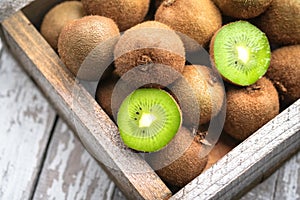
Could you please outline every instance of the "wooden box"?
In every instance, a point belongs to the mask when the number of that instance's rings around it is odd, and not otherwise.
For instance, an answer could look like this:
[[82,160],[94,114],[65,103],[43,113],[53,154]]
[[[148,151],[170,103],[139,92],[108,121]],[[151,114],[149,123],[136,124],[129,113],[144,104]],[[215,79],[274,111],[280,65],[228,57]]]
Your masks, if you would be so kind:
[[[116,126],[86,90],[63,65],[57,54],[47,43],[36,28],[40,23],[44,14],[60,0],[37,0],[20,11],[16,11],[33,0],[18,0],[13,2],[6,0],[0,10],[2,36],[11,50],[22,64],[24,68],[56,108],[59,113],[79,135],[83,143],[90,153],[98,160],[106,159],[114,165],[113,169],[107,167],[107,172],[111,175],[117,184],[127,197],[131,199],[195,199],[228,199],[235,198],[263,179],[275,169],[285,160],[300,148],[300,99],[231,151],[215,164],[175,194],[172,194],[170,190],[144,160],[131,151],[121,151],[119,138],[114,137],[118,131]],[[72,98],[72,92],[75,88],[77,92],[78,99]],[[144,173],[133,173],[138,170],[147,171]],[[3,20],[4,15],[11,15]]]

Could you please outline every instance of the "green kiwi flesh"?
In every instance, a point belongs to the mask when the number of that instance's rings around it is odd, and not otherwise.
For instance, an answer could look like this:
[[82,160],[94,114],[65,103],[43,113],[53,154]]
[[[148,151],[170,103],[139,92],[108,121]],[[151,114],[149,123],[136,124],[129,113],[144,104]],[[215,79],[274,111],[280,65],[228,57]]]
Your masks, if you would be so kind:
[[244,21],[239,21],[230,23],[222,27],[215,35],[212,40],[210,48],[210,54],[212,58],[214,66],[224,78],[226,80],[236,85],[245,86],[253,84],[265,74],[270,64],[271,52],[268,40],[265,34],[256,27],[248,22]]
[[280,105],[284,108],[300,98],[300,45],[294,45],[290,46],[287,46],[279,48],[272,52],[272,56],[271,63],[266,75],[273,83],[279,93],[280,97]]
[[69,22],[73,20],[81,18],[85,15],[85,11],[84,10],[81,2],[75,1],[68,1],[59,4],[51,9],[45,16],[42,22],[41,27],[41,33],[50,45],[50,46],[56,50],[57,50],[57,46],[59,35],[63,27]]
[[224,15],[230,16],[235,18],[244,19],[252,18],[256,17],[265,11],[269,6],[272,1],[273,0],[246,0],[248,1],[242,0],[213,0],[213,1],[220,9]]
[[224,129],[225,132],[233,137],[238,140],[243,140],[252,134],[270,120],[274,118],[279,112],[279,99],[278,94],[276,90],[271,81],[264,77],[251,86],[245,87],[236,87],[232,86],[228,88],[226,95],[227,103],[227,108]]
[[127,97],[125,99],[120,106],[117,118],[117,122],[122,140],[129,147],[136,150],[144,152],[154,152],[159,150],[168,144],[174,136],[175,136],[181,125],[181,112],[175,100],[166,92],[160,89],[148,88],[141,89],[137,89]]
[[300,44],[300,0],[273,0],[270,6],[257,20],[257,24],[260,29],[265,32],[271,42],[282,45]]
[[114,21],[108,18],[100,16],[86,16],[80,19],[74,20],[69,23],[62,29],[58,42],[58,51],[59,55],[66,66],[72,73],[80,79],[87,80],[99,80],[101,76],[111,63],[113,59],[113,50],[120,33],[118,28]]
[[107,17],[113,19],[118,25],[120,31],[124,31],[143,21],[148,11],[150,3],[150,0],[95,0],[82,0],[82,3],[87,13],[93,15],[98,15]]

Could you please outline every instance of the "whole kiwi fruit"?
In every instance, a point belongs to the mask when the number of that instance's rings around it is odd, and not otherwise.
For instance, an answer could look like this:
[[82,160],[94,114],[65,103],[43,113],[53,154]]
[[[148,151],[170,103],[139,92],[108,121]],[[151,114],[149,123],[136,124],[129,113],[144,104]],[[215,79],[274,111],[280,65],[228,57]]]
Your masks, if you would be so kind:
[[294,45],[282,47],[273,51],[272,56],[271,63],[266,75],[273,83],[279,93],[281,106],[284,107],[288,106],[295,101],[300,98],[300,45]]
[[58,37],[62,29],[66,24],[72,20],[81,18],[85,15],[85,11],[84,10],[81,2],[77,1],[67,1],[62,3],[61,3],[52,8],[45,16],[43,19],[41,26],[41,33],[53,49],[57,50]]
[[[207,155],[203,155],[203,148],[202,144],[198,142],[197,138],[191,139],[192,134],[189,129],[182,126],[171,142],[163,149],[159,151],[152,155],[150,160],[147,160],[148,162],[153,168],[160,177],[161,179],[174,186],[182,187],[191,181],[201,173],[205,167],[207,163]],[[164,166],[160,168],[156,166]]]
[[210,121],[210,119],[218,114],[222,107],[225,94],[224,88],[222,83],[220,79],[216,75],[213,70],[205,66],[199,65],[186,65],[183,72],[183,77],[170,86],[170,90],[174,93],[179,103],[183,113],[183,123],[187,126],[200,125],[205,124]]
[[72,73],[80,79],[89,80],[99,80],[101,76],[111,63],[113,59],[113,50],[120,34],[117,26],[113,20],[105,17],[94,15],[96,16],[86,16],[80,19],[74,20],[66,25],[62,30],[58,42],[58,51],[59,55],[66,66]]
[[[176,31],[182,34],[187,35],[183,39],[187,51],[194,51],[195,46],[191,40],[192,39],[199,43],[202,46],[207,45],[214,33],[221,27],[222,23],[221,13],[211,0],[167,0],[162,2],[155,15],[155,20],[166,24]],[[186,37],[192,38],[190,40]]]
[[241,0],[213,0],[213,1],[218,7],[224,15],[230,16],[236,18],[243,19],[247,19],[256,17],[265,11],[269,6],[272,1],[273,0],[247,0],[249,1]]
[[300,44],[300,1],[296,0],[273,0],[270,6],[256,21],[259,28],[267,35],[269,40],[273,43],[286,45],[293,44]]
[[166,25],[155,21],[148,21],[137,25],[127,30],[120,38],[115,47],[114,54],[116,68],[115,73],[131,84],[139,84],[140,82],[149,83],[156,83],[165,86],[170,84],[180,77],[180,73],[183,71],[185,64],[185,52],[183,44],[179,36],[170,28]]
[[147,13],[149,8],[150,0],[108,0],[110,1],[104,0],[82,0],[82,3],[87,13],[93,15],[99,15],[107,17],[113,19],[117,24],[120,30],[120,31],[124,31],[129,28],[137,24],[142,22]]
[[245,139],[265,124],[273,118],[279,113],[279,101],[278,94],[276,90],[271,81],[264,77],[262,78],[252,85],[245,87],[237,87],[231,86],[226,89],[228,89],[226,94],[227,100],[227,108],[224,129],[225,132],[230,135],[234,138],[238,140],[243,140]]
[[[104,79],[99,81],[96,91],[96,96],[95,98],[96,100],[106,113],[112,118],[113,118],[112,107],[112,96],[114,88],[116,84],[119,79],[115,76],[114,76],[111,78]],[[120,106],[121,102],[117,105]]]

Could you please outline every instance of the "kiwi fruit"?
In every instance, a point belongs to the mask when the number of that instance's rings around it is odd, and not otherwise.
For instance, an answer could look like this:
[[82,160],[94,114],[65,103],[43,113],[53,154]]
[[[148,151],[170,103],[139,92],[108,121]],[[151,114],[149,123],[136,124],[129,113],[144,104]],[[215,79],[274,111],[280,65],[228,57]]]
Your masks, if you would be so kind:
[[284,108],[300,98],[300,45],[293,45],[291,46],[287,46],[277,49],[272,52],[272,56],[271,63],[266,75],[273,83],[279,93],[281,106]]
[[205,170],[210,168],[213,165],[219,160],[223,157],[235,147],[239,144],[239,141],[235,140],[235,139],[228,135],[223,133],[215,145],[209,153],[208,155],[208,159],[207,164],[205,168]]
[[264,77],[263,77],[254,84],[247,87],[233,87],[235,86],[228,87],[227,96],[227,106],[225,122],[224,127],[225,132],[230,135],[234,138],[238,140],[243,140],[245,139],[273,118],[279,113],[279,99],[278,94],[276,90],[271,81]]
[[261,30],[265,32],[271,42],[282,45],[300,44],[300,1],[296,0],[273,0],[270,6],[257,20],[257,25]]
[[236,18],[243,19],[247,19],[256,17],[263,13],[270,5],[273,0],[246,0],[248,1],[242,0],[213,0],[213,1],[218,7],[224,15],[230,16]]
[[185,52],[183,44],[178,35],[171,29],[168,26],[156,21],[148,21],[137,25],[126,31],[120,38],[115,47],[114,53],[116,70],[115,73],[131,84],[138,84],[139,82],[148,83],[155,83],[166,86],[172,83],[177,79],[178,79],[185,66]]
[[[104,79],[99,81],[96,91],[95,99],[106,113],[107,113],[109,117],[113,118],[112,100],[112,96],[114,88],[119,79],[117,77],[113,76],[112,78]],[[117,109],[116,107],[115,109]]]
[[80,19],[74,20],[69,23],[62,29],[58,42],[58,51],[59,55],[66,66],[72,73],[80,79],[87,80],[99,80],[100,77],[111,63],[113,59],[113,50],[120,34],[117,26],[112,19],[100,16],[86,16]]
[[194,126],[201,125],[205,124],[210,121],[210,119],[218,114],[222,107],[225,94],[224,88],[222,84],[214,72],[209,68],[205,66],[199,65],[186,65],[183,73],[183,77],[170,86],[170,90],[172,91],[178,100],[183,114],[183,121],[186,126]]
[[158,9],[160,5],[161,5],[164,0],[153,0],[154,2],[155,8]]
[[265,74],[270,64],[271,54],[270,46],[266,35],[255,26],[245,21],[236,21],[228,24],[222,27],[214,36],[211,42],[210,49],[210,53],[214,67],[217,69],[224,79],[236,85],[245,86],[253,84]]
[[[172,141],[162,150],[155,153],[148,162],[150,165],[156,172],[162,180],[173,186],[182,187],[188,183],[200,174],[201,174],[207,163],[207,155],[203,155],[202,151],[204,146],[195,138],[191,140],[190,138],[192,134],[189,129],[182,126],[181,128]],[[164,166],[158,169],[156,165]]]
[[69,22],[73,20],[81,18],[85,15],[85,11],[84,10],[81,2],[75,1],[68,1],[61,3],[52,8],[45,16],[42,22],[41,27],[41,33],[53,49],[57,50],[57,48],[58,38],[63,27]]
[[168,144],[180,128],[182,119],[181,112],[175,100],[168,93],[163,90],[151,88],[143,88],[136,90],[126,97],[119,109],[117,117],[117,122],[121,137],[125,145],[135,150],[145,152],[154,152],[159,150]]
[[104,0],[81,0],[82,3],[87,13],[93,15],[98,15],[107,17],[113,19],[117,24],[120,30],[120,31],[124,31],[129,28],[137,24],[142,22],[148,11],[150,3],[150,0],[108,0],[110,1]]
[[155,20],[166,24],[176,31],[187,36],[183,38],[187,52],[194,51],[194,44],[189,44],[191,43],[186,37],[190,38],[194,40],[200,44],[198,45],[204,46],[209,43],[210,40],[214,33],[220,28],[222,24],[222,20],[220,12],[211,0],[167,0],[162,2],[155,15]]

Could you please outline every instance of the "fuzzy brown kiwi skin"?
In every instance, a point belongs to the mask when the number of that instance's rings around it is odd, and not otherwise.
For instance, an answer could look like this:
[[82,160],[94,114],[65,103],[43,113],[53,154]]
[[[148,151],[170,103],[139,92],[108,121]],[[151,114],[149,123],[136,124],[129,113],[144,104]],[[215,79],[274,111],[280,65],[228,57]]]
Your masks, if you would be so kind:
[[72,20],[78,19],[83,17],[84,15],[85,17],[85,12],[83,8],[82,3],[77,1],[68,1],[60,4],[59,4],[51,9],[45,16],[41,25],[41,33],[53,49],[57,50],[57,46],[59,35],[62,29],[66,24]]
[[[225,93],[223,86],[219,81],[214,72],[209,68],[205,66],[197,65],[186,65],[183,74],[183,78],[178,80],[170,86],[171,91],[176,95],[176,98],[180,104],[183,114],[183,123],[187,126],[194,126],[206,124],[210,121],[212,117],[216,116],[222,108],[224,99]],[[192,114],[190,113],[196,113],[194,112],[199,111],[200,116]],[[196,103],[191,101],[198,101]],[[197,119],[194,118],[197,117]]]
[[[58,51],[59,55],[66,66],[72,73],[80,79],[89,80],[99,80],[102,72],[110,65],[113,58],[113,49],[116,42],[120,34],[117,26],[114,21],[108,18],[100,16],[86,16],[80,19],[74,20],[69,23],[63,28],[59,37],[58,44]],[[83,65],[83,62],[87,57],[90,53],[96,54],[102,56],[94,56],[88,59],[90,63],[87,65]],[[90,59],[92,58],[97,58],[94,60]],[[91,62],[95,63],[97,64],[91,64]]]
[[300,44],[300,1],[294,0],[273,0],[269,8],[261,16],[256,19],[256,25],[264,32],[265,32],[268,38],[271,42],[276,44],[285,45]]
[[220,9],[224,15],[230,16],[236,18],[242,19],[246,19],[253,18],[258,16],[266,10],[270,5],[273,0],[249,0],[247,1],[243,0],[239,1],[233,0],[213,0],[213,1]]
[[279,99],[278,94],[276,90],[271,81],[264,77],[263,77],[253,85],[246,87],[236,87],[232,86],[227,88],[228,89],[226,94],[227,100],[227,109],[224,127],[225,132],[230,135],[234,138],[238,140],[244,140],[265,124],[276,116],[279,112]]
[[279,93],[280,97],[280,101],[281,107],[285,108],[295,101],[300,98],[300,45],[293,45],[291,46],[287,46],[277,49],[272,52],[271,63],[266,75],[273,83]]
[[100,81],[97,87],[96,92],[96,100],[102,108],[108,115],[111,119],[113,119],[112,102],[112,94],[115,86],[119,79],[115,76],[112,76],[112,78],[105,79]]
[[182,187],[188,183],[200,174],[206,166],[208,157],[201,155],[203,148],[202,144],[198,142],[196,138],[190,141],[186,139],[186,135],[191,135],[191,133],[186,127],[182,127],[170,143],[166,148],[158,152],[153,159],[152,162],[159,162],[163,163],[175,154],[178,153],[178,149],[184,148],[183,154],[179,156],[176,160],[171,163],[160,169],[156,170],[156,172],[160,177],[160,178],[168,183],[173,186]]
[[120,31],[124,31],[143,21],[148,11],[150,3],[150,0],[109,0],[111,1],[105,0],[82,0],[83,5],[87,13],[93,15],[98,15],[107,17],[113,19],[118,25]]
[[[154,79],[157,81],[155,83],[166,86],[172,83],[180,77],[180,73],[183,71],[185,64],[185,52],[183,44],[178,35],[168,26],[159,22],[153,21],[148,21],[137,25],[126,31],[121,37],[115,47],[114,54],[115,60],[116,74],[124,80],[134,84],[135,82],[144,81],[144,83],[149,83]],[[139,66],[138,70],[131,70],[133,69]],[[126,73],[126,77],[122,76]],[[151,34],[152,31],[155,34]]]
[[[176,31],[181,33],[195,40],[199,45],[204,46],[209,43],[210,40],[214,33],[221,27],[222,23],[221,13],[211,0],[201,0],[203,1],[195,0],[169,0],[163,2],[158,9],[155,16],[155,20],[166,24]],[[184,42],[186,47],[187,51],[194,51],[194,44],[189,40]]]

